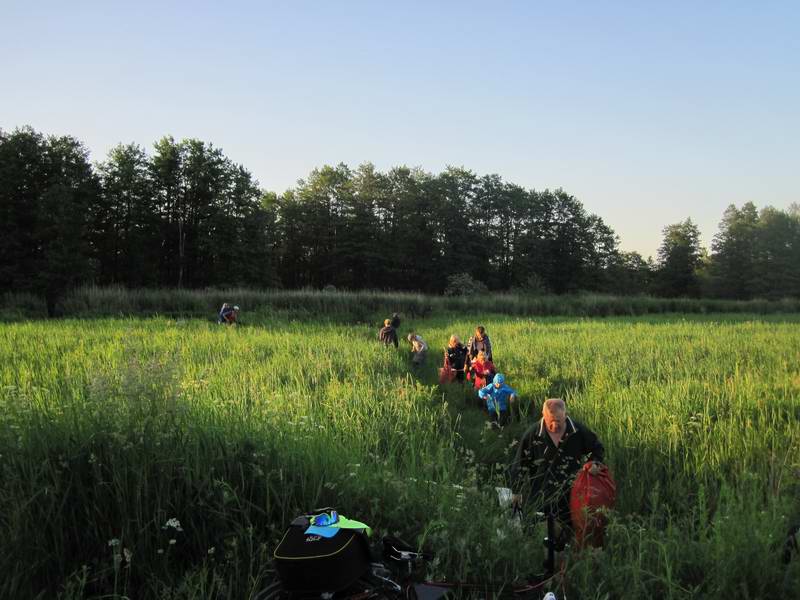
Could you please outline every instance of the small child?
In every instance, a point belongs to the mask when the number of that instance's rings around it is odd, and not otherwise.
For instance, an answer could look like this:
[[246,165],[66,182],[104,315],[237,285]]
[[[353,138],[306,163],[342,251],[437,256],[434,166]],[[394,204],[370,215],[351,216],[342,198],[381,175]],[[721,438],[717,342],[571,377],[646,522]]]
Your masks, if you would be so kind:
[[472,362],[469,372],[469,376],[473,381],[474,389],[479,390],[487,385],[492,379],[497,371],[492,361],[488,360],[484,351],[480,351],[477,356]]
[[517,395],[517,391],[505,384],[505,378],[503,374],[497,373],[493,379],[493,383],[486,386],[478,392],[479,397],[486,401],[486,408],[490,422],[494,426],[496,425],[503,426],[508,422],[512,405],[516,405]]

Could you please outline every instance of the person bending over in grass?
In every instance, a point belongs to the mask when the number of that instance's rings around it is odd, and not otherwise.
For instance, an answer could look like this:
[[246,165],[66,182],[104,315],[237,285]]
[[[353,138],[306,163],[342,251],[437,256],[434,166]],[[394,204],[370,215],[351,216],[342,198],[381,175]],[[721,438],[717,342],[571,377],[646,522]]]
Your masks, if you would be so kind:
[[569,501],[571,486],[577,474],[587,460],[594,461],[590,473],[596,476],[604,457],[604,448],[596,434],[581,423],[568,417],[564,399],[552,398],[544,402],[541,420],[534,424],[522,437],[509,471],[514,504],[519,507],[525,499],[541,512],[554,516],[559,532],[556,543],[563,545],[572,534]]
[[448,366],[455,371],[456,375],[455,377],[456,381],[463,382],[465,379],[465,369],[467,357],[467,349],[460,341],[457,335],[451,335],[448,346],[445,350],[444,358],[446,367]]
[[391,324],[391,319],[385,319],[384,326],[380,331],[378,335],[379,340],[387,347],[391,344],[394,344],[395,348],[399,348],[399,342],[395,328]]
[[411,344],[412,350],[412,363],[416,368],[424,364],[427,353],[428,347],[427,343],[419,335],[412,331],[407,337],[408,342]]
[[517,391],[505,384],[505,376],[499,373],[494,376],[492,383],[480,389],[478,393],[480,399],[485,401],[485,408],[488,414],[489,421],[492,426],[503,426],[509,421],[510,413],[510,409],[515,408],[517,403]]
[[231,325],[235,324],[238,318],[239,308],[238,306],[232,306],[228,303],[224,303],[219,313],[218,318],[218,324],[222,324]]

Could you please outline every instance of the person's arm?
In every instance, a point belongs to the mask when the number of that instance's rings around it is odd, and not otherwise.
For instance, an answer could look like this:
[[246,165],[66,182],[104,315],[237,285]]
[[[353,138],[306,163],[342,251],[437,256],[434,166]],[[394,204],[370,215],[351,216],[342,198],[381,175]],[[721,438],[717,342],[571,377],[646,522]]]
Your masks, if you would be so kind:
[[582,431],[583,437],[584,453],[588,455],[589,460],[598,463],[604,463],[604,447],[595,433],[584,426]]
[[399,348],[399,342],[397,333],[395,329],[392,329],[391,334],[393,343],[396,349]]
[[512,490],[512,500],[515,505],[519,505],[522,500],[522,493],[524,485],[524,473],[530,454],[530,441],[533,429],[530,429],[524,434],[517,447],[515,457],[509,467],[509,484]]

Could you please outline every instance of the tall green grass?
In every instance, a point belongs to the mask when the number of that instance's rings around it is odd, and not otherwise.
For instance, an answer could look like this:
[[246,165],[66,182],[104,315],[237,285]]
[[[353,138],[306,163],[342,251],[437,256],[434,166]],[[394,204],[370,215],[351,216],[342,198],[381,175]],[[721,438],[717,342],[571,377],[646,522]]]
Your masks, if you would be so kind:
[[466,389],[435,386],[438,351],[452,332],[466,336],[480,320],[495,343],[497,362],[521,395],[529,423],[547,396],[566,396],[571,413],[599,433],[618,484],[618,504],[609,527],[607,549],[569,556],[570,597],[591,598],[792,597],[800,581],[800,566],[780,564],[780,544],[790,522],[800,516],[800,317],[715,316],[531,320],[505,316],[407,318],[432,346],[428,366],[412,372],[406,350],[383,349],[376,341],[377,326],[297,319],[273,314],[254,317],[246,328],[219,327],[204,320],[119,318],[0,324],[0,536],[0,597],[39,598],[248,598],[271,576],[270,552],[289,519],[313,506],[336,505],[343,513],[432,548],[438,554],[429,574],[451,578],[515,580],[540,570],[540,534],[517,531],[496,504],[493,486],[505,484],[505,470],[525,425],[490,431]]
[[[408,318],[419,318],[447,314],[503,314],[517,316],[554,316],[558,315],[588,317],[625,316],[672,313],[690,314],[727,313],[766,314],[800,312],[800,299],[734,301],[713,299],[659,298],[644,296],[616,296],[586,293],[563,296],[539,296],[505,293],[465,297],[446,297],[404,292],[354,291],[223,289],[188,290],[184,289],[144,289],[128,290],[123,288],[86,286],[69,292],[57,305],[60,316],[77,317],[164,316],[215,319],[222,302],[233,302],[243,307],[243,319],[258,322],[272,318],[316,319],[320,317],[349,322],[367,322],[377,314],[401,313]],[[43,300],[29,294],[6,293],[0,297],[0,318],[7,321],[47,316]]]

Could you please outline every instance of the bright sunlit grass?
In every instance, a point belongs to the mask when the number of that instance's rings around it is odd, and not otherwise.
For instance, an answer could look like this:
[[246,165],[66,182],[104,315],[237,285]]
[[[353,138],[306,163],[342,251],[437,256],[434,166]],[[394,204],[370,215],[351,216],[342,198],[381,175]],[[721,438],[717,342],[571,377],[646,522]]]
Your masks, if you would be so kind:
[[2,597],[77,597],[124,594],[134,597],[248,597],[262,586],[275,540],[293,515],[315,506],[335,505],[346,515],[368,522],[380,533],[395,532],[432,548],[437,555],[431,574],[451,578],[520,578],[540,570],[541,540],[513,529],[493,498],[524,426],[490,432],[470,395],[459,388],[440,390],[435,383],[442,349],[451,332],[466,338],[478,323],[485,325],[494,342],[496,363],[520,393],[531,423],[547,396],[565,396],[572,414],[599,433],[618,484],[618,502],[605,551],[570,556],[570,584],[577,598],[783,596],[798,580],[798,567],[780,564],[781,537],[798,514],[800,441],[800,320],[795,316],[660,317],[598,320],[530,319],[485,316],[439,317],[403,323],[402,333],[413,326],[430,344],[429,364],[412,374],[407,347],[385,349],[377,344],[377,327],[263,319],[233,330],[197,320],[151,319],[71,320],[0,325],[0,455],[2,467],[0,490]]

